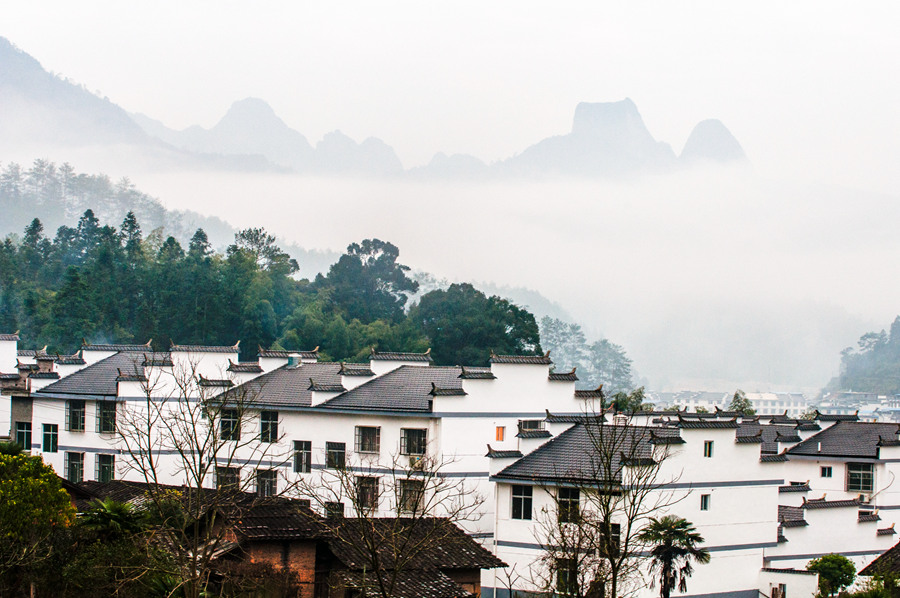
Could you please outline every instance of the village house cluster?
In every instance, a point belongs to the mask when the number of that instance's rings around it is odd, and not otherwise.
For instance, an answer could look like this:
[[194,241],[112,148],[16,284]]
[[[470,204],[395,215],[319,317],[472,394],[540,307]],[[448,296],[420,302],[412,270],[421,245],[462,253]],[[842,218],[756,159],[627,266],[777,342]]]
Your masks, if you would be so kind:
[[[554,373],[551,356],[491,356],[490,367],[434,366],[428,354],[372,352],[368,364],[319,362],[317,352],[259,350],[257,362],[239,362],[239,346],[174,346],[156,353],[148,345],[84,345],[74,356],[19,349],[17,335],[0,335],[0,431],[46,461],[68,482],[148,481],[148,468],[158,484],[184,484],[187,473],[208,466],[207,487],[238,485],[263,497],[295,492],[310,499],[310,508],[324,518],[363,509],[389,517],[429,507],[435,516],[450,516],[496,560],[481,566],[480,584],[470,580],[468,590],[497,598],[552,587],[563,593],[578,568],[562,556],[546,558],[554,536],[577,524],[578,512],[599,504],[597,494],[616,499],[643,491],[650,509],[643,516],[674,514],[689,520],[702,535],[712,560],[696,566],[687,596],[814,596],[818,579],[804,569],[809,560],[834,551],[850,557],[860,569],[895,544],[900,508],[900,437],[898,424],[860,422],[855,415],[816,414],[815,419],[797,419],[795,411],[749,417],[716,409],[710,413],[674,412],[611,413],[599,409],[602,390],[576,390],[577,372]],[[613,509],[605,523],[610,544],[627,542],[630,523]],[[211,432],[212,452],[185,450],[187,430]],[[658,591],[645,586],[637,595],[651,597]]]

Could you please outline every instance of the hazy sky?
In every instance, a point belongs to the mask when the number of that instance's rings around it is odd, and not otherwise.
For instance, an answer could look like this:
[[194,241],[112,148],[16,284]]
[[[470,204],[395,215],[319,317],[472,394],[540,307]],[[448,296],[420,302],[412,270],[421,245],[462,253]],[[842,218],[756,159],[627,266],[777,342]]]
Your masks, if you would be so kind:
[[893,193],[900,182],[900,2],[761,1],[627,2],[421,1],[392,2],[78,1],[5,0],[0,8],[0,33],[41,61],[44,66],[100,92],[127,109],[142,112],[178,129],[193,124],[212,126],[234,100],[250,96],[266,99],[283,119],[314,142],[336,128],[357,139],[375,135],[393,146],[407,167],[427,162],[436,151],[470,153],[488,161],[504,158],[543,137],[568,131],[577,102],[634,99],[652,133],[679,151],[694,124],[705,118],[720,118],[741,141],[759,173],[766,177],[823,182]]

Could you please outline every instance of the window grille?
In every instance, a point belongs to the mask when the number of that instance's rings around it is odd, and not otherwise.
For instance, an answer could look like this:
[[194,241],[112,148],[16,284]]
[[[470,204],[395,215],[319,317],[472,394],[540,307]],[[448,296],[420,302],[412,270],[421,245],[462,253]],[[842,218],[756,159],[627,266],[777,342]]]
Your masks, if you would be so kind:
[[274,443],[278,441],[278,412],[274,411],[262,411],[260,418],[260,441],[267,443]]
[[327,519],[339,519],[343,518],[344,514],[344,504],[341,502],[326,502],[324,505],[325,515]]
[[512,509],[511,516],[513,519],[526,520],[532,520],[533,487],[525,485],[512,485]]
[[15,428],[16,442],[26,452],[31,451],[32,437],[32,426],[31,422],[16,422]]
[[257,494],[261,497],[269,497],[277,495],[277,470],[267,469],[265,470],[257,470],[256,474],[257,488]]
[[424,482],[421,480],[404,479],[399,481],[399,509],[402,514],[415,514],[420,513],[423,507],[424,491]]
[[234,467],[216,466],[216,485],[218,489],[226,489],[237,490],[240,483],[240,468]]
[[559,488],[558,493],[558,517],[560,523],[573,523],[578,521],[580,517],[580,490],[576,488]]
[[294,441],[294,459],[293,470],[297,473],[311,473],[311,459],[312,461],[311,441]]
[[872,463],[847,463],[847,491],[852,492],[872,492],[874,489],[874,472]]
[[378,482],[376,477],[362,476],[357,476],[356,481],[357,507],[363,511],[372,511],[376,508],[378,489]]
[[66,479],[72,483],[80,483],[83,481],[84,453],[66,452],[64,458],[64,467],[66,474]]
[[97,404],[96,431],[99,433],[116,433],[116,403],[112,401],[98,401]]
[[326,442],[326,467],[336,469],[344,469],[345,465],[345,454],[346,450],[345,443],[330,442]]
[[98,454],[96,458],[96,464],[95,479],[99,482],[109,482],[115,479],[115,455],[111,454]]
[[50,453],[58,453],[58,424],[43,424],[43,451]]
[[355,429],[355,451],[358,453],[380,453],[380,427],[357,426]]
[[427,438],[427,429],[413,429],[401,428],[401,454],[406,455],[424,455],[426,452]]
[[240,419],[238,410],[234,409],[224,409],[221,411],[220,424],[220,439],[228,441],[240,441]]
[[66,430],[74,432],[84,432],[85,428],[85,400],[67,400],[65,404],[66,406]]

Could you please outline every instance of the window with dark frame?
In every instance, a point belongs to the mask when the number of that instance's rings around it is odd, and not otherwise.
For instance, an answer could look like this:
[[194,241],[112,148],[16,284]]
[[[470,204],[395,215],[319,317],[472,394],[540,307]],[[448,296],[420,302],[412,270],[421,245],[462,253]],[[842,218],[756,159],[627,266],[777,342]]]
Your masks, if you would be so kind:
[[99,433],[111,434],[116,432],[116,403],[113,401],[97,401],[97,412],[96,431]]
[[518,432],[526,431],[545,430],[545,424],[544,420],[519,420],[518,425]]
[[97,481],[105,483],[115,479],[115,455],[111,454],[98,454],[96,457],[96,469],[95,476]]
[[16,422],[15,427],[15,442],[26,452],[31,451],[32,437],[32,426],[31,422]]
[[821,466],[820,469],[820,477],[825,478],[831,478],[833,474],[833,471],[832,466]]
[[711,494],[702,494],[700,497],[700,511],[708,511],[710,507],[710,502]]
[[713,456],[714,441],[709,440],[704,442],[704,449],[703,456],[706,458],[712,458]]
[[372,511],[376,508],[378,489],[378,478],[369,476],[356,476],[356,503],[358,508],[365,511]]
[[532,514],[533,488],[527,485],[512,485],[512,501],[511,518],[519,520],[532,520]]
[[237,490],[240,484],[240,468],[236,467],[216,466],[216,485],[217,489],[222,489]]
[[423,507],[424,491],[424,481],[413,479],[401,479],[399,482],[399,492],[398,503],[400,514],[410,514],[414,515],[420,513]]
[[326,460],[325,467],[333,469],[344,469],[345,465],[346,447],[345,443],[330,442],[326,442]]
[[224,409],[221,411],[220,424],[220,436],[221,440],[232,441],[240,441],[240,420],[238,410],[234,409]]
[[325,517],[328,519],[340,519],[344,517],[344,503],[340,502],[325,502],[324,505]]
[[295,473],[311,473],[312,458],[311,441],[294,441],[294,461],[293,468]]
[[256,476],[257,494],[261,497],[271,497],[277,495],[277,471],[272,469],[260,469],[256,471]]
[[274,411],[262,411],[260,415],[260,441],[266,443],[274,443],[278,441],[278,412]]
[[355,431],[355,452],[360,453],[370,453],[375,454],[380,452],[380,428],[368,426],[356,426]]
[[872,492],[874,489],[874,468],[872,463],[847,463],[847,481],[846,483],[848,492]]
[[427,429],[417,429],[401,428],[401,454],[405,455],[420,456],[426,454],[427,438]]
[[42,451],[50,453],[58,453],[58,424],[45,424],[43,426],[43,444]]
[[65,404],[66,406],[66,430],[74,432],[85,432],[85,400],[67,400]]
[[66,452],[64,458],[64,466],[67,481],[74,483],[80,483],[84,481],[84,453],[70,452]]
[[558,594],[565,596],[570,596],[575,595],[578,591],[578,564],[576,558],[557,558],[555,562],[557,582],[556,587]]
[[557,503],[558,513],[558,519],[559,523],[574,523],[579,521],[580,517],[580,490],[577,488],[558,488],[558,495]]
[[621,542],[621,528],[620,524],[604,521],[601,525],[600,547],[604,557],[617,557]]

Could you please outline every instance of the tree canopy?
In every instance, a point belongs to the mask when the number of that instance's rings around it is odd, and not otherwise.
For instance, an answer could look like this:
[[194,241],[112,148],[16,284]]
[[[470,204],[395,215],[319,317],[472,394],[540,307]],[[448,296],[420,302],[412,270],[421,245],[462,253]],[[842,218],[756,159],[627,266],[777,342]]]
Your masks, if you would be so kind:
[[447,290],[435,290],[423,296],[419,304],[410,311],[409,318],[413,326],[422,331],[434,347],[432,352],[436,363],[440,365],[488,365],[491,350],[497,354],[541,354],[539,331],[534,316],[525,310],[497,296],[488,297],[468,283],[452,284]]
[[854,582],[856,575],[856,570],[852,561],[843,555],[833,553],[811,560],[807,565],[807,569],[819,573],[819,588],[821,596],[833,596]]
[[900,316],[897,316],[891,325],[889,331],[869,332],[860,337],[856,348],[848,347],[841,354],[841,366],[840,375],[828,386],[833,390],[848,390],[892,395],[900,393]]
[[124,343],[153,341],[155,348],[164,349],[171,344],[231,345],[240,338],[243,358],[254,359],[257,346],[304,351],[320,345],[323,360],[365,361],[374,346],[377,350],[422,352],[431,346],[439,364],[485,365],[491,352],[530,355],[540,350],[539,330],[531,313],[499,297],[488,297],[467,283],[425,293],[409,315],[405,305],[418,286],[400,260],[397,246],[374,238],[351,244],[326,275],[311,282],[296,276],[298,265],[262,227],[239,231],[225,253],[214,251],[204,230],[196,230],[186,247],[160,229],[145,233],[135,213],[128,212],[118,228],[104,224],[91,209],[85,211],[74,226],[61,225],[52,239],[46,236],[42,221],[33,218],[20,237],[8,236],[0,243],[0,330],[19,330],[24,342],[66,355],[78,349],[81,341]]

